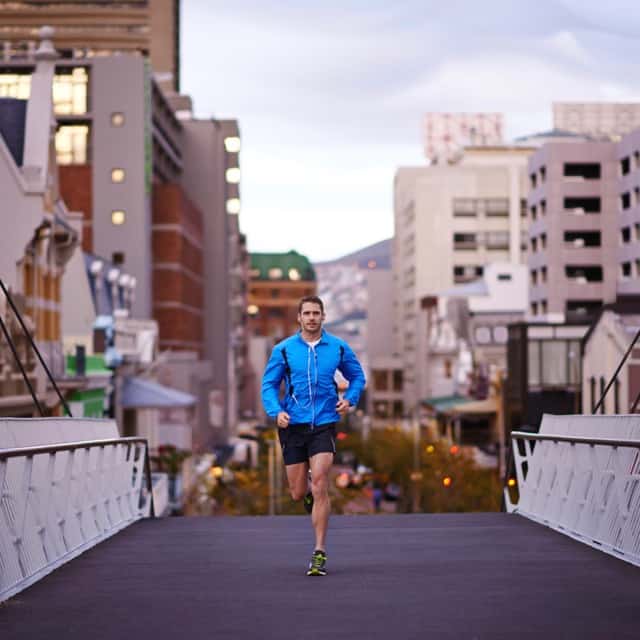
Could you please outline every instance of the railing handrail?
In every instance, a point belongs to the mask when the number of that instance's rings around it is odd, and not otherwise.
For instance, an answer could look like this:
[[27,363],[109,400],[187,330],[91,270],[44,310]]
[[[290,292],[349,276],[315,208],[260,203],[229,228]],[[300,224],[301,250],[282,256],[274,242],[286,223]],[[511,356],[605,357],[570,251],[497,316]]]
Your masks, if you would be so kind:
[[88,441],[78,441],[36,446],[11,448],[0,449],[0,460],[16,457],[31,457],[35,455],[65,451],[71,451],[80,449],[130,443],[144,443],[148,446],[147,438],[137,437],[124,437],[122,438],[100,439]]
[[517,431],[512,431],[511,435],[513,439],[565,442],[576,444],[605,445],[616,447],[628,447],[632,448],[636,447],[640,448],[640,440],[626,440],[614,438],[587,437],[581,436],[571,436],[560,434],[542,434]]

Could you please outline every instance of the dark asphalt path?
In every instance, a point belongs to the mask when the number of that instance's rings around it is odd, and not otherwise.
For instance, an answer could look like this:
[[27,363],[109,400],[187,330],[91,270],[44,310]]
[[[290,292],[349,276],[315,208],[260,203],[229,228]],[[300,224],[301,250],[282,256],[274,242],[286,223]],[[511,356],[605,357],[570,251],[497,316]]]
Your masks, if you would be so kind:
[[305,570],[312,547],[310,524],[306,517],[244,518],[177,518],[140,522],[82,555],[0,607],[0,639],[66,639],[70,640],[135,639],[173,640],[204,639],[426,639],[436,638],[475,639],[528,638],[599,639],[640,638],[640,569],[512,514],[452,514],[448,515],[365,516],[334,517],[331,522],[328,577],[306,578]]

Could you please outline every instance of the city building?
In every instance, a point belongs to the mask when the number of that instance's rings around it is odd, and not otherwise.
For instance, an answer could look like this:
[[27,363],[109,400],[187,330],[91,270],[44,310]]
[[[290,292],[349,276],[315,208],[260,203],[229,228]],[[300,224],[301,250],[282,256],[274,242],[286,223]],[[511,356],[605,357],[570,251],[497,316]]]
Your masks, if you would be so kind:
[[308,295],[317,295],[316,275],[313,266],[306,257],[293,250],[287,253],[251,253],[251,263],[248,302],[249,330],[252,335],[272,337],[278,341],[298,331],[300,326],[297,320],[299,299]]
[[[0,237],[0,274],[26,321],[53,376],[59,379],[65,377],[65,360],[63,351],[61,290],[66,266],[79,245],[79,235],[71,224],[72,217],[60,195],[53,134],[54,130],[52,90],[57,55],[45,30],[42,41],[34,53],[35,66],[32,79],[32,96],[28,99],[0,98],[0,189],[5,226]],[[0,310],[39,402],[46,412],[60,411],[58,398],[50,392],[49,384],[4,296],[0,293]],[[1,350],[0,405],[4,415],[33,415],[35,408],[27,386],[3,336]]]
[[2,54],[5,60],[31,57],[38,41],[38,30],[45,25],[55,28],[53,39],[54,45],[63,57],[77,59],[125,53],[149,57],[157,80],[165,91],[180,92],[180,0],[111,0],[107,2],[100,0],[14,0],[0,3],[0,42],[4,44]]
[[623,137],[617,146],[616,159],[618,163],[618,170],[617,205],[618,215],[616,227],[612,232],[618,234],[618,260],[614,268],[617,273],[617,292],[618,296],[640,295],[640,127],[627,136]]
[[421,399],[436,395],[429,384],[429,377],[420,373],[423,367],[429,368],[425,353],[426,318],[422,308],[424,299],[435,298],[455,284],[470,282],[482,277],[486,265],[495,262],[518,264],[525,262],[527,173],[527,161],[534,148],[521,146],[467,147],[456,163],[423,167],[401,168],[396,173],[394,188],[394,223],[395,227],[393,257],[394,285],[394,332],[395,350],[402,359],[405,410],[414,410]]
[[[640,307],[636,301],[621,302],[605,306],[599,316],[584,337],[582,345],[583,349],[582,362],[582,413],[587,414],[593,413],[619,366],[640,330]],[[624,414],[637,412],[640,405],[640,348],[636,343],[607,393],[597,412],[607,414]]]
[[530,272],[530,315],[534,319],[575,322],[593,318],[603,303],[614,302],[619,278],[617,260],[621,234],[619,223],[618,169],[616,143],[585,141],[566,143],[548,143],[535,152],[529,162],[530,193],[528,198],[529,220],[529,241],[528,264]]
[[240,231],[240,161],[241,140],[237,120],[193,119],[189,101],[181,99],[172,103],[179,114],[184,137],[182,185],[195,205],[203,212],[202,252],[205,277],[204,300],[204,354],[213,364],[208,391],[209,428],[216,443],[223,443],[233,436],[241,409],[241,398],[247,381],[249,362],[247,355],[247,300],[248,256],[245,237]]
[[618,141],[622,136],[640,128],[640,103],[609,103],[593,102],[589,103],[571,102],[558,102],[553,104],[553,126],[557,129],[593,137],[597,139]]

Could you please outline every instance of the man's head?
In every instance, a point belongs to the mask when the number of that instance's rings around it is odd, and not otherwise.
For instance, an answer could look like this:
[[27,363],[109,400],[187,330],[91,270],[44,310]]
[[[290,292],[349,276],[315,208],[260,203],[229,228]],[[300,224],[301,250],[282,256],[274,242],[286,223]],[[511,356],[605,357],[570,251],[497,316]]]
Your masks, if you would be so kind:
[[302,330],[311,333],[315,333],[320,331],[325,317],[323,301],[318,296],[305,296],[300,301],[298,307],[298,321]]

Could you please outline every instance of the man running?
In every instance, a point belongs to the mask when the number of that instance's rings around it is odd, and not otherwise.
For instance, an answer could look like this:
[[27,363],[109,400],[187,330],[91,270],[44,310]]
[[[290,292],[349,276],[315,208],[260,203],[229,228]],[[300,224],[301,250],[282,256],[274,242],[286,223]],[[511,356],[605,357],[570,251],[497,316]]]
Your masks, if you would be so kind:
[[[302,500],[306,510],[311,514],[315,535],[315,549],[306,575],[313,576],[326,576],[326,536],[330,511],[328,488],[328,477],[335,452],[336,423],[356,404],[365,385],[365,377],[361,366],[352,350],[345,341],[323,330],[322,325],[325,318],[323,301],[317,296],[306,296],[299,301],[297,317],[301,330],[275,346],[266,367],[262,383],[262,399],[266,413],[276,420],[291,495],[294,500]],[[350,384],[341,399],[334,376],[338,369]],[[283,379],[285,383],[285,396],[280,400],[279,391]],[[311,491],[308,485],[309,469],[311,473]]]

